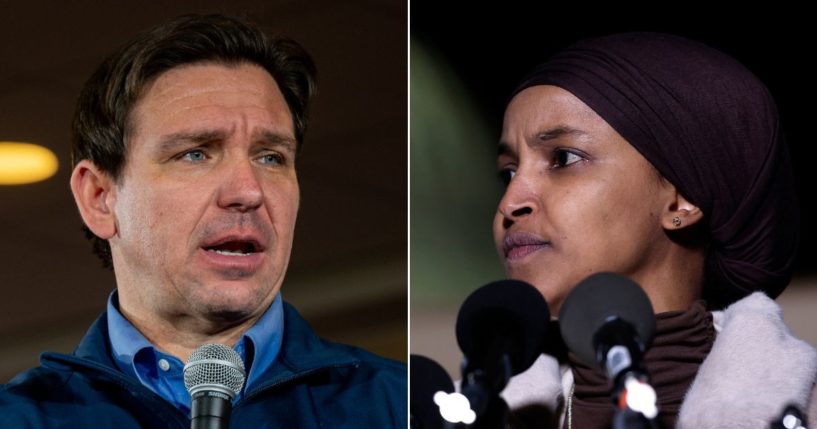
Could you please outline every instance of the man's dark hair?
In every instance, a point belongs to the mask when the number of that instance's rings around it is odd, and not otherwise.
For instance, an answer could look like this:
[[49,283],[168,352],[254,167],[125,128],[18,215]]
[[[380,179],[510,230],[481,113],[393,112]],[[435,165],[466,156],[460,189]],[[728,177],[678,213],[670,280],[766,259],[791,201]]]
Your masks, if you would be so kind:
[[[309,102],[316,91],[315,67],[310,55],[299,45],[290,39],[268,37],[257,27],[241,19],[219,15],[185,15],[151,29],[124,46],[105,60],[86,83],[80,95],[72,123],[72,168],[81,160],[90,160],[115,181],[119,181],[126,161],[127,141],[133,126],[131,114],[145,87],[166,71],[184,65],[206,62],[213,62],[231,65],[250,63],[264,68],[275,80],[290,110],[299,153],[306,128]],[[93,251],[102,259],[104,267],[113,268],[109,244],[84,227],[86,235],[93,243]]]

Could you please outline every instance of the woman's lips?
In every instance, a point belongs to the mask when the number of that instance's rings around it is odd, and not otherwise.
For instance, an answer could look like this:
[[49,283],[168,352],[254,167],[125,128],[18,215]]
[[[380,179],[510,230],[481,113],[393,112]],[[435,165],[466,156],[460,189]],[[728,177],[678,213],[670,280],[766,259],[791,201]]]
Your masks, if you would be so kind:
[[548,241],[536,235],[528,233],[513,233],[506,236],[503,241],[503,248],[506,260],[510,262],[519,260],[550,245]]
[[546,247],[546,244],[542,244],[538,245],[527,245],[515,247],[509,250],[506,255],[506,259],[513,261],[523,258],[528,255],[545,247]]

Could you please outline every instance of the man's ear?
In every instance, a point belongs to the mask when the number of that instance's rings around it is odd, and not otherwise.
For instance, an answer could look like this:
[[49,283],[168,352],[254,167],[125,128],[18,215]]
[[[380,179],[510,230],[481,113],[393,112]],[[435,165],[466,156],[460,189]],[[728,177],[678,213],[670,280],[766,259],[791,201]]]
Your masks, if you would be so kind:
[[703,213],[700,208],[693,204],[685,197],[673,186],[674,197],[663,213],[661,219],[664,230],[678,230],[692,226],[699,222],[703,219]]
[[89,160],[82,160],[76,165],[71,176],[70,184],[73,195],[81,216],[85,224],[94,234],[103,239],[109,239],[117,233],[115,213],[113,209],[116,193],[116,185],[110,175],[100,169]]

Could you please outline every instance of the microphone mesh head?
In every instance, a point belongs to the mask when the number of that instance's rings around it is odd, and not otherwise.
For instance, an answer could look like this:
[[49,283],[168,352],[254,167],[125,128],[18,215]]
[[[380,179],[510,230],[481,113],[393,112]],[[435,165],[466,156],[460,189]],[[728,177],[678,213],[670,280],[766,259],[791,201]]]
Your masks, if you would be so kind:
[[236,394],[240,391],[245,381],[245,368],[240,355],[231,348],[221,344],[206,344],[196,349],[191,355],[183,371],[185,386],[191,394],[205,386],[220,386]]

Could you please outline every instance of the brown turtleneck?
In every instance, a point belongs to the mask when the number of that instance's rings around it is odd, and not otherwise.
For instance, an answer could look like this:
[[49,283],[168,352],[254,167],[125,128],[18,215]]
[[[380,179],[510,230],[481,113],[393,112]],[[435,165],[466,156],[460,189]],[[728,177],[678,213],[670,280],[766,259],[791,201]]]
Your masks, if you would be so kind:
[[[656,314],[656,333],[655,338],[645,357],[652,385],[656,391],[661,425],[667,429],[673,428],[683,399],[695,376],[699,367],[710,351],[715,338],[715,332],[711,314],[707,312],[703,301],[697,301],[686,311],[678,311]],[[571,353],[569,357],[569,363],[573,371],[575,383],[572,410],[572,427],[584,429],[609,428],[612,422],[613,408],[610,397],[610,385],[603,370],[597,367],[589,367],[583,364]]]

